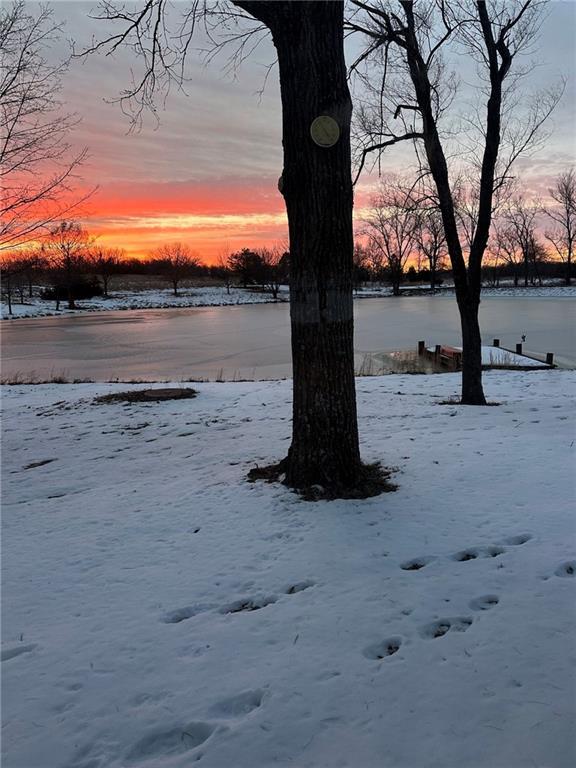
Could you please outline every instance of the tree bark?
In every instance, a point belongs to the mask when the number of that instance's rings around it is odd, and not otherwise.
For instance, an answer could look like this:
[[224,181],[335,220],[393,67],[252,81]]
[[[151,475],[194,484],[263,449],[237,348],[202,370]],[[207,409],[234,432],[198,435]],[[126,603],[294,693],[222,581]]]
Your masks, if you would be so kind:
[[462,359],[462,383],[461,400],[462,404],[477,405],[487,405],[482,384],[482,365],[481,336],[478,317],[479,301],[469,300],[462,301],[458,300],[461,321],[462,343],[463,354]]
[[[343,49],[343,2],[315,1],[311,2],[237,2],[270,27],[278,56],[283,120],[284,167],[282,177],[282,190],[287,210],[290,240],[290,309],[293,373],[293,420],[292,441],[288,455],[282,463],[286,484],[299,489],[319,485],[337,496],[361,485],[363,468],[360,459],[354,375],[353,331],[353,235],[352,222],[353,192],[351,174],[350,129],[352,108]],[[311,138],[310,125],[319,115],[329,115],[338,123],[340,134],[337,143],[329,148],[317,146]]]

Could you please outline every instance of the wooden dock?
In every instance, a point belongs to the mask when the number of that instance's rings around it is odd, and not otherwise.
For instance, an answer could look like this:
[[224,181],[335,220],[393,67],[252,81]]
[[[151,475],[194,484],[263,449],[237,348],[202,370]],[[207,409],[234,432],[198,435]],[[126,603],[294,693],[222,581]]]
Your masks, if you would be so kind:
[[[499,339],[494,339],[492,346],[482,346],[482,370],[546,370],[555,368],[553,353],[547,353],[544,361],[524,354],[522,348],[522,344],[518,343],[514,351],[500,346]],[[462,371],[462,347],[443,345],[427,346],[425,341],[418,341],[418,355],[423,356],[431,361],[439,368],[448,371]]]

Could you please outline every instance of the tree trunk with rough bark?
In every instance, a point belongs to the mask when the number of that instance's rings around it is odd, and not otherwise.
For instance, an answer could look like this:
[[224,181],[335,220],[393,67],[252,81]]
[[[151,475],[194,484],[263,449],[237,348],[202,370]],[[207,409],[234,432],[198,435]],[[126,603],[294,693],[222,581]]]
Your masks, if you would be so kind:
[[481,336],[478,315],[479,303],[472,300],[458,300],[461,324],[463,357],[462,358],[462,404],[486,405],[482,382],[482,365]]
[[[291,448],[280,467],[289,486],[302,489],[319,485],[335,496],[355,495],[367,479],[360,459],[354,375],[353,332],[353,234],[352,223],[353,191],[351,175],[350,128],[352,108],[343,49],[343,2],[236,2],[269,27],[278,56],[283,122],[284,165],[280,187],[286,203],[290,240],[290,306],[293,376],[293,423]],[[318,146],[311,137],[311,123],[321,115],[331,116],[339,126],[339,138],[333,146]]]
[[[286,462],[286,482],[296,488],[317,484],[330,488],[351,488],[358,483],[361,469],[358,435],[354,375],[352,275],[353,268],[352,192],[350,143],[351,100],[348,89],[343,47],[343,2],[312,2],[308,3],[284,3],[277,15],[284,17],[272,31],[278,55],[283,113],[283,142],[284,148],[283,193],[288,213],[291,261],[290,304],[293,376],[293,423],[292,442]],[[311,138],[310,125],[319,115],[328,115],[335,119],[340,129],[340,137],[333,147],[318,147]]]

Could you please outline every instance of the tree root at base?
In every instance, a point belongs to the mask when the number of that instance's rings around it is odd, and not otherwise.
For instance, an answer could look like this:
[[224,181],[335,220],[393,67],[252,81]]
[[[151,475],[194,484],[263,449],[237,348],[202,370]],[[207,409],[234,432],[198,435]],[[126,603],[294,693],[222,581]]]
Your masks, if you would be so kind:
[[361,499],[373,497],[383,493],[395,491],[398,487],[389,480],[395,469],[385,468],[378,463],[370,464],[361,464],[354,482],[350,484],[345,484],[334,482],[319,481],[315,483],[308,479],[305,483],[292,482],[288,479],[290,475],[288,464],[290,459],[286,458],[279,463],[262,467],[256,467],[249,471],[247,478],[250,483],[260,480],[271,483],[279,482],[300,494],[305,501],[313,501],[343,499]]

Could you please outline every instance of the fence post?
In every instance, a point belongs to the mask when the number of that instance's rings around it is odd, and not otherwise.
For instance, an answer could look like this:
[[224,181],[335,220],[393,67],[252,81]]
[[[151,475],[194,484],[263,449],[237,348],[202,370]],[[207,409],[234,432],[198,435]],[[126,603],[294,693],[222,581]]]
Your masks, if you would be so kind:
[[494,338],[493,341],[493,346],[495,347],[499,347],[500,345],[500,340],[498,338]]
[[522,355],[523,353],[522,349],[523,351],[522,343],[516,343],[516,354]]
[[419,356],[423,356],[425,351],[425,342],[426,341],[422,340],[418,342],[418,354]]
[[546,356],[546,364],[553,366],[554,364],[554,353],[547,353]]

